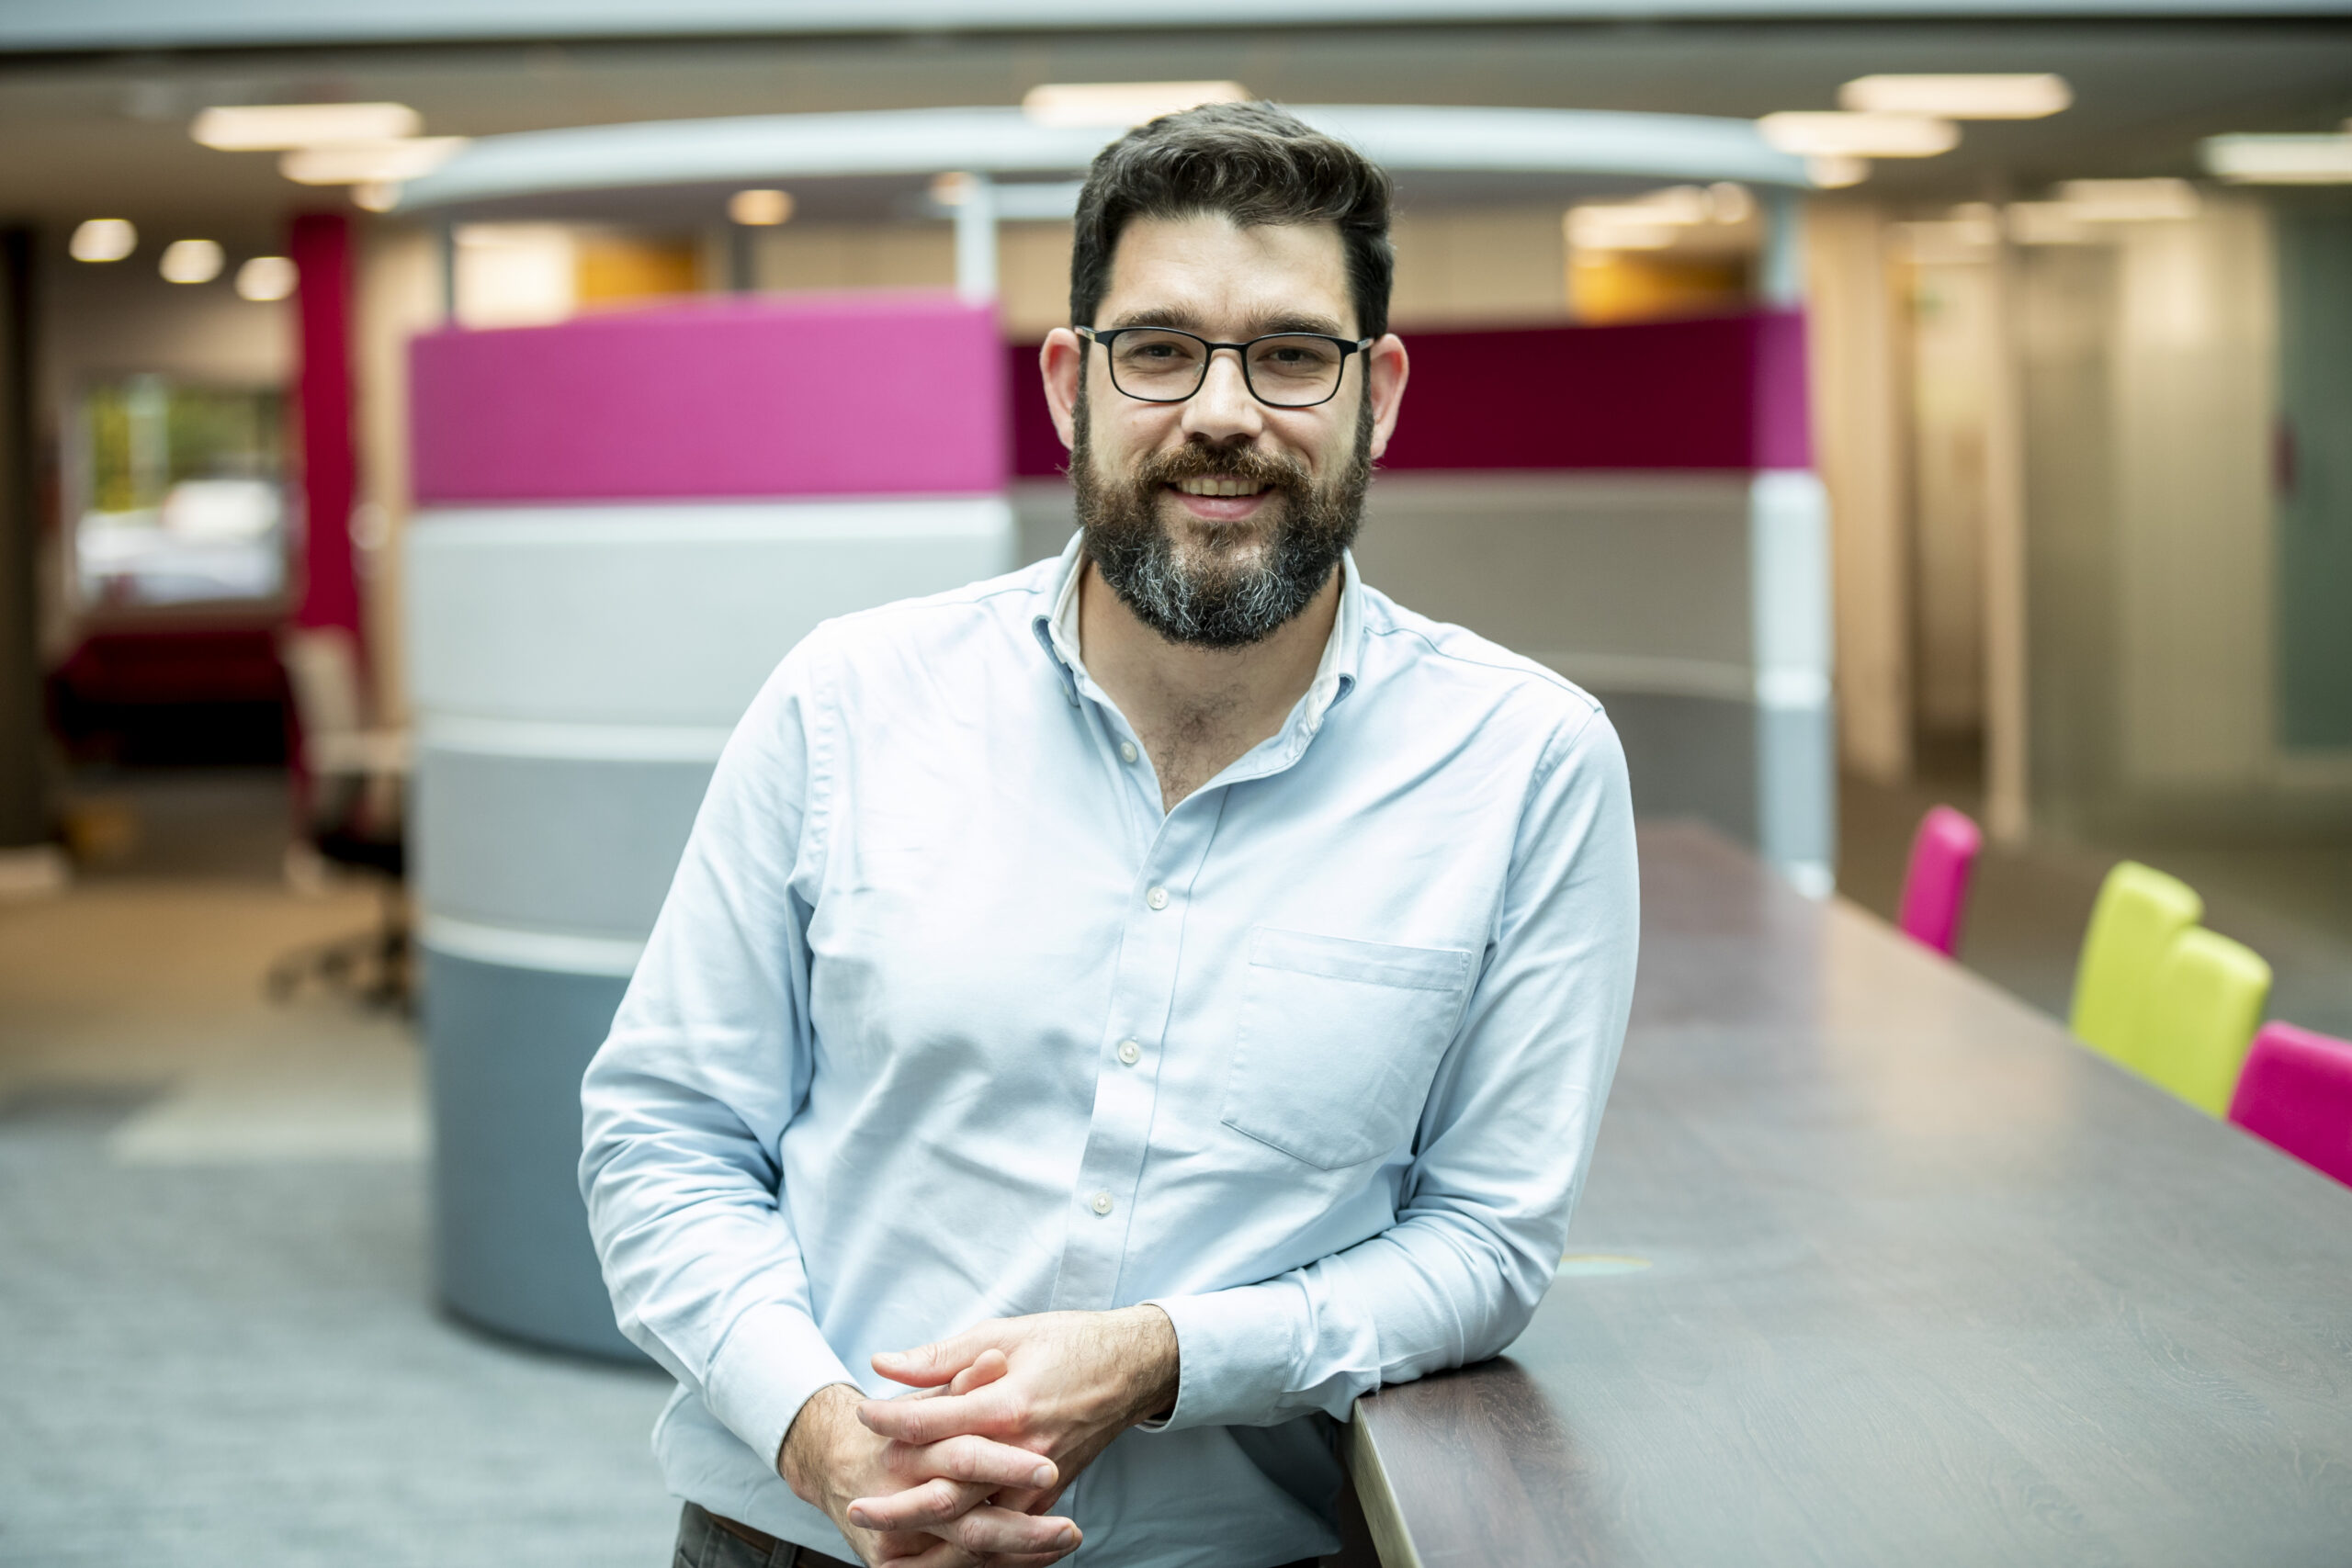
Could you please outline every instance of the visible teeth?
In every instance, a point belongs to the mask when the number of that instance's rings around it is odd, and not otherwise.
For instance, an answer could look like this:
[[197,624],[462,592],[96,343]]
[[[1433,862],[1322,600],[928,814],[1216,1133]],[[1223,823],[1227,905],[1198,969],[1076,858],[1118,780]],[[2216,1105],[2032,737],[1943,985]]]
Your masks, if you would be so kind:
[[1202,496],[1244,496],[1257,494],[1263,487],[1257,482],[1228,477],[1204,476],[1180,480],[1177,487],[1183,492]]

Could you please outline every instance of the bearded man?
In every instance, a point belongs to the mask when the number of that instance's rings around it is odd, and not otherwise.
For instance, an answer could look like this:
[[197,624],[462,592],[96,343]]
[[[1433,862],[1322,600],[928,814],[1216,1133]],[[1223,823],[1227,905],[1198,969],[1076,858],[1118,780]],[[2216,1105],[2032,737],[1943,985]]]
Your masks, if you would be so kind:
[[1553,1275],[1623,1038],[1635,960],[1635,861],[1623,754],[1598,704],[1558,676],[1469,633],[1412,615],[1361,581],[1348,549],[1408,381],[1407,349],[1387,329],[1389,183],[1355,152],[1265,105],[1221,105],[1159,118],[1102,152],[1080,197],[1072,267],[1072,320],[1041,351],[1046,390],[1071,458],[1080,528],[1059,558],[967,589],[828,622],[787,656],[731,738],[649,946],[586,1083],[582,1190],[622,1327],[680,1380],[655,1443],[683,1511],[680,1563],[1046,1563],[1071,1552],[1107,1568],[1272,1568],[1336,1550],[1337,1427],[1360,1393],[1498,1353],[1523,1328]]

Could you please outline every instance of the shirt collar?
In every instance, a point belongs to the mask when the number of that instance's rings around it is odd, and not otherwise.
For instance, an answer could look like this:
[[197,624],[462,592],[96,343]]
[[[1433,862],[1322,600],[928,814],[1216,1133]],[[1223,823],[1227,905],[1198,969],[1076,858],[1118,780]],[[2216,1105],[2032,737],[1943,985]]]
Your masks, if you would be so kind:
[[[1338,611],[1315,675],[1296,714],[1311,736],[1331,706],[1351,690],[1357,682],[1363,631],[1363,592],[1351,551],[1343,551],[1340,568],[1341,581]],[[1084,567],[1082,531],[1075,531],[1062,551],[1044,608],[1033,616],[1033,631],[1059,666],[1069,701],[1076,703],[1081,684],[1091,689],[1080,655],[1080,585]],[[1098,690],[1088,694],[1104,701]]]

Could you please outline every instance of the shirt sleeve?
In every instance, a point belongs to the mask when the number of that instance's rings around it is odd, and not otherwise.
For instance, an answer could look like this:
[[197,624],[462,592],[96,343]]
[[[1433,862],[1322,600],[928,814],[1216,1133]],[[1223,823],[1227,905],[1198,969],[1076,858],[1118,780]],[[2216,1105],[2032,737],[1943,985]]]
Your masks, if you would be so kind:
[[1524,1329],[1554,1276],[1623,1039],[1635,973],[1639,892],[1627,771],[1613,728],[1599,712],[1554,742],[1532,775],[1485,964],[1462,1026],[1433,1082],[1393,1226],[1346,1250],[1261,1283],[1155,1302],[1172,1320],[1181,1349],[1180,1393],[1164,1427],[1273,1424],[1317,1410],[1343,1421],[1359,1394],[1498,1354]]
[[582,1079],[583,1149],[579,1176],[591,1229],[621,1330],[695,1393],[718,1418],[773,1466],[794,1417],[817,1389],[854,1379],[817,1328],[802,1253],[780,1199],[779,1137],[807,1096],[812,1067],[805,872],[821,838],[828,734],[810,671],[820,656],[811,638],[783,661],[732,735],[720,758],[669,894],[609,1032]]

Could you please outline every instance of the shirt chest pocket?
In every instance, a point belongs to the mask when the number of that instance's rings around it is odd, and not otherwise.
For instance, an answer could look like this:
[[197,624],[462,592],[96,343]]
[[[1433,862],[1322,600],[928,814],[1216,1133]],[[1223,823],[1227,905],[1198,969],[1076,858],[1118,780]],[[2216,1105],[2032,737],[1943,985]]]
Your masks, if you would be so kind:
[[1470,979],[1469,952],[1384,944],[1259,927],[1250,935],[1243,998],[1222,1114],[1225,1126],[1321,1169],[1339,1169],[1385,1154],[1405,1142],[1419,1117],[1439,1060],[1458,1024]]

